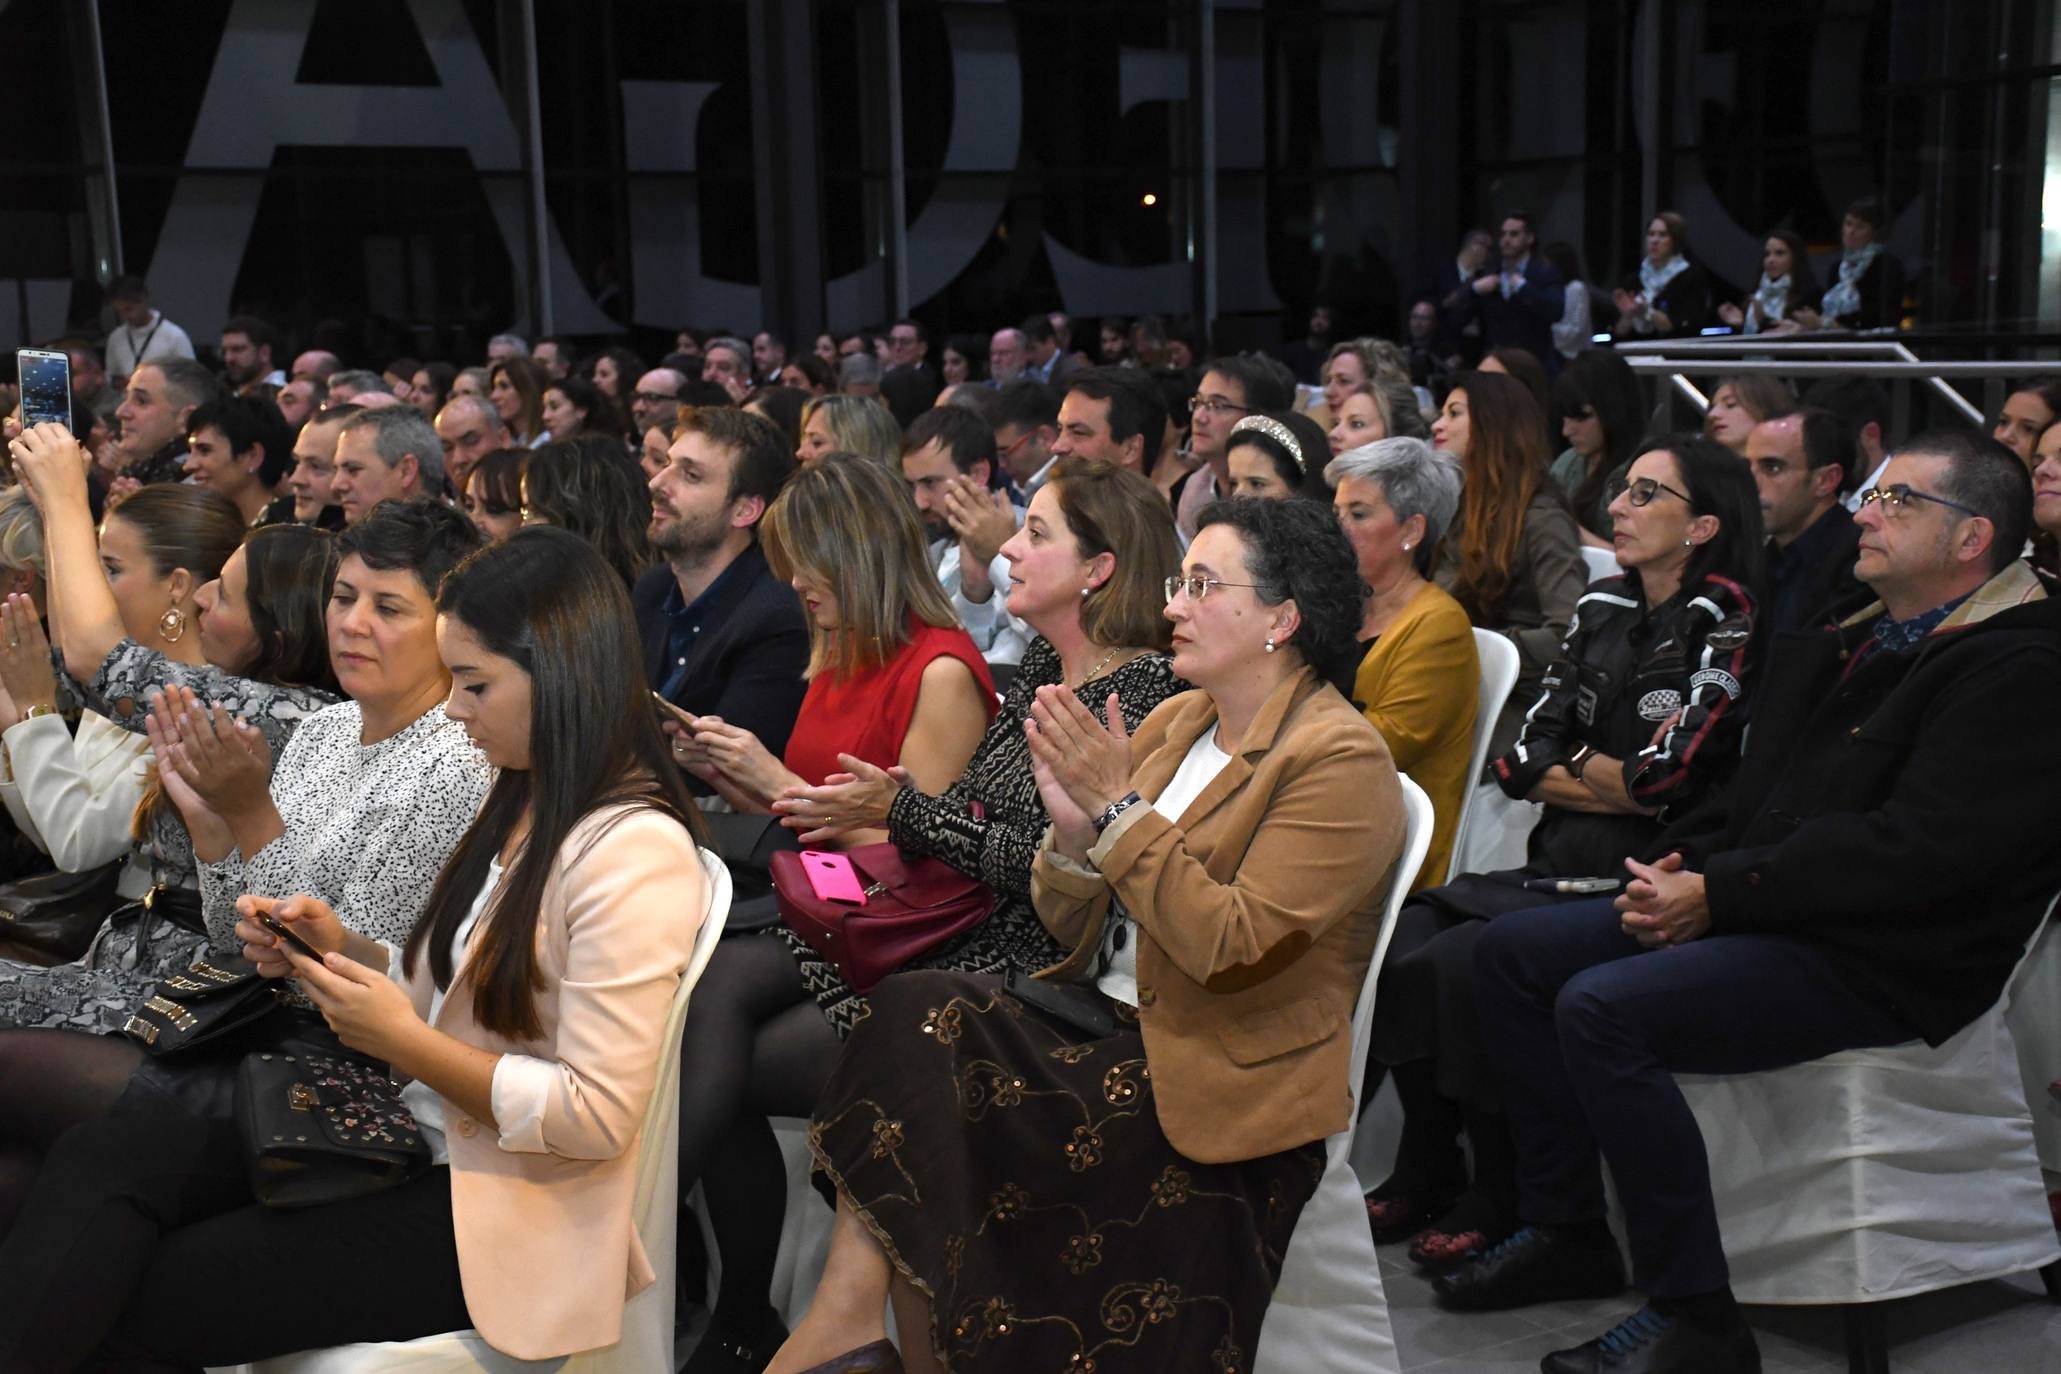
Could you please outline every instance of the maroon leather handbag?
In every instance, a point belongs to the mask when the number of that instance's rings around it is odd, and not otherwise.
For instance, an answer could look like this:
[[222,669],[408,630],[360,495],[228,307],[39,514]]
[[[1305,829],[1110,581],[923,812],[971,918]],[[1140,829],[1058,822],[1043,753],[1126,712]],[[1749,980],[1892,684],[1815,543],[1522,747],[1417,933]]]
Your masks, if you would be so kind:
[[935,858],[906,859],[892,842],[859,847],[845,853],[863,884],[867,901],[862,905],[819,898],[806,875],[800,853],[782,851],[770,855],[769,868],[782,921],[837,969],[854,990],[865,994],[888,975],[988,919],[995,901],[988,885]]

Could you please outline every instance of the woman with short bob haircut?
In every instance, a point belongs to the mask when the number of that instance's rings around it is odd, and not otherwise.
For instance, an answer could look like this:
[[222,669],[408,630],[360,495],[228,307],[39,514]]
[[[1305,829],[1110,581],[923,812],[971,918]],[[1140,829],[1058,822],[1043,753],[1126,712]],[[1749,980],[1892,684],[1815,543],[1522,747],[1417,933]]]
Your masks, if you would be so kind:
[[874,397],[831,394],[812,399],[802,410],[797,461],[807,465],[832,452],[849,452],[881,463],[899,476],[902,437],[901,428],[886,405]]
[[761,813],[788,787],[817,785],[844,768],[840,756],[851,755],[882,768],[903,767],[925,790],[942,790],[965,766],[997,705],[986,664],[959,622],[929,563],[918,515],[899,472],[855,453],[833,453],[796,471],[764,514],[759,530],[770,567],[801,594],[810,623],[809,685],[782,758],[775,758],[750,731],[704,716],[690,738],[680,737],[675,760],[704,779],[737,810]]
[[[438,646],[452,683],[447,710],[500,775],[441,871],[401,950],[347,929],[324,903],[304,895],[246,899],[237,932],[261,975],[296,979],[343,1044],[393,1068],[435,1161],[424,1175],[370,1196],[282,1211],[252,1202],[236,1123],[137,1112],[74,1131],[50,1160],[0,1260],[19,1301],[0,1322],[0,1363],[11,1369],[64,1369],[93,1357],[129,1367],[234,1365],[318,1346],[410,1339],[474,1327],[495,1350],[524,1359],[555,1358],[617,1342],[626,1299],[653,1282],[632,1221],[642,1120],[656,1082],[670,1009],[708,910],[711,887],[695,843],[696,812],[666,754],[649,702],[628,598],[612,569],[572,534],[529,529],[461,564],[438,594]],[[237,1272],[296,1276],[253,1308],[242,1286],[221,1283],[224,1265]],[[323,956],[293,952],[251,919],[269,913]]]
[[1401,786],[1380,735],[1328,684],[1355,660],[1363,594],[1352,551],[1333,516],[1311,501],[1231,500],[1205,506],[1181,572],[1167,580],[1175,671],[1197,687],[1166,700],[1133,733],[1059,684],[1040,687],[1023,728],[1050,820],[1031,875],[1036,912],[1067,956],[1032,982],[936,971],[896,973],[876,987],[816,1109],[809,1142],[838,1199],[830,1257],[808,1313],[770,1369],[898,1370],[881,1318],[891,1293],[908,1366],[959,1370],[1248,1370],[1288,1240],[1324,1166],[1324,1138],[1348,1125],[1351,1024],[1405,827]]
[[1444,881],[1466,793],[1478,704],[1479,662],[1472,627],[1461,604],[1430,579],[1435,553],[1460,504],[1461,478],[1458,462],[1419,439],[1396,436],[1349,451],[1330,462],[1323,475],[1335,487],[1334,508],[1369,594],[1357,636],[1364,649],[1352,681],[1351,700],[1383,736],[1398,768],[1424,789],[1435,810],[1430,845],[1414,885],[1421,888]]
[[1604,348],[1581,353],[1566,366],[1552,384],[1551,398],[1560,433],[1567,446],[1551,465],[1550,474],[1569,499],[1586,544],[1607,548],[1611,530],[1605,486],[1628,468],[1649,426],[1639,382],[1621,353]]

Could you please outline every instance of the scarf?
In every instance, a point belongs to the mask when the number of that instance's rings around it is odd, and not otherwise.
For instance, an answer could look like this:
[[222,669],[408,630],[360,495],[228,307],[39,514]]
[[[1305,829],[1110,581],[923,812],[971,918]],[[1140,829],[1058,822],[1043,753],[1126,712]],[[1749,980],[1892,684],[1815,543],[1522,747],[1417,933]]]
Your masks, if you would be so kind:
[[1858,249],[1844,254],[1838,269],[1839,282],[1825,293],[1821,309],[1823,315],[1828,321],[1856,313],[1862,308],[1858,283],[1882,250],[1882,243],[1871,242]]
[[1758,306],[1758,311],[1748,309],[1745,322],[1745,332],[1750,335],[1758,333],[1763,328],[1781,321],[1785,315],[1787,300],[1793,284],[1791,275],[1786,275],[1772,280],[1764,272],[1750,301]]
[[1684,256],[1677,254],[1668,259],[1666,263],[1656,268],[1649,258],[1642,258],[1639,269],[1639,277],[1642,291],[1649,305],[1655,303],[1661,293],[1672,280],[1690,265]]

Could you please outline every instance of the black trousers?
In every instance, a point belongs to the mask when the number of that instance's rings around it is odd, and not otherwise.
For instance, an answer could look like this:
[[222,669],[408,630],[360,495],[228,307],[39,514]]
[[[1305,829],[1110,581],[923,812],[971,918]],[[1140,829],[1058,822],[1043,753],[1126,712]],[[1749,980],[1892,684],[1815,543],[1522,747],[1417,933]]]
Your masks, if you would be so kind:
[[1508,1115],[1519,1153],[1520,1208],[1525,1221],[1542,1224],[1600,1221],[1606,1211],[1598,1154],[1608,1162],[1623,1205],[1636,1283],[1649,1297],[1678,1298],[1714,1291],[1728,1282],[1702,1135],[1672,1073],[1744,1074],[1802,1063],[1845,1049],[1903,1043],[1916,1036],[1895,1014],[1847,986],[1821,951],[1803,941],[1775,935],[1726,935],[1649,952],[1623,932],[1611,898],[1509,914],[1489,924],[1476,949],[1476,988],[1483,1035],[1504,1080]]
[[410,1339],[469,1327],[453,1236],[448,1168],[440,1167],[398,1189],[326,1206],[279,1211],[253,1202],[239,1130],[232,1122],[166,1117],[114,1117],[73,1128],[52,1149],[0,1254],[0,1368],[12,1374],[55,1374],[69,1370],[184,1371],[361,1341]]

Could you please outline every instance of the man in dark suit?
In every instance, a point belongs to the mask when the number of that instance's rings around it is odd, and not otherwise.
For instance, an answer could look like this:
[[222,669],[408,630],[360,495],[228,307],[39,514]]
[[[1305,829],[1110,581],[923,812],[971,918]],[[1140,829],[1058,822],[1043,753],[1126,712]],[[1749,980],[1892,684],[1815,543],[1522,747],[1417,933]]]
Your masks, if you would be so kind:
[[755,535],[757,524],[794,466],[793,453],[775,426],[757,415],[727,408],[702,408],[681,423],[665,467],[650,482],[653,504],[650,541],[666,562],[642,575],[633,589],[633,603],[649,681],[654,691],[693,716],[711,715],[753,732],[776,757],[783,752],[805,691],[810,648],[808,628],[798,597],[770,569]]
[[1622,1374],[1740,1374],[1761,1368],[1752,1334],[1732,1297],[1703,1141],[1674,1073],[1752,1074],[1847,1049],[1949,1039],[1995,1004],[2061,882],[2061,849],[2051,842],[2055,776],[2061,773],[2061,733],[2038,725],[2061,695],[2061,601],[2019,555],[2032,524],[2032,488],[2022,462],[1991,438],[1939,430],[1899,447],[1861,514],[1857,574],[1881,600],[1838,624],[1778,635],[1756,695],[1754,731],[1724,804],[1682,818],[1663,837],[1671,852],[1651,865],[1631,861],[1624,895],[1497,917],[1476,948],[1476,996],[1485,1041],[1504,1082],[1518,1155],[1523,1229],[1433,1285],[1448,1307],[1482,1310],[1619,1291],[1625,1278],[1607,1223],[1599,1157],[1611,1167],[1646,1308],[1598,1340],[1546,1357],[1548,1374],[1609,1368]]
[[1536,232],[1531,214],[1518,210],[1503,217],[1498,240],[1502,260],[1497,270],[1477,277],[1470,283],[1481,322],[1484,351],[1509,346],[1528,350],[1552,373],[1557,371],[1560,360],[1552,338],[1551,327],[1565,313],[1565,283],[1547,260],[1536,253]]
[[1770,582],[1765,628],[1774,633],[1817,626],[1835,609],[1855,606],[1866,589],[1853,574],[1860,532],[1840,498],[1852,479],[1856,450],[1853,429],[1842,417],[1822,409],[1806,409],[1761,422],[1749,433],[1744,454],[1757,486],[1768,540]]
[[1423,294],[1435,301],[1437,322],[1429,345],[1448,372],[1471,366],[1478,362],[1482,353],[1481,330],[1472,285],[1488,268],[1494,249],[1494,239],[1485,229],[1468,229],[1452,263],[1439,267]]

